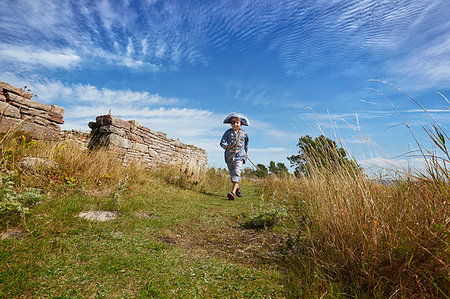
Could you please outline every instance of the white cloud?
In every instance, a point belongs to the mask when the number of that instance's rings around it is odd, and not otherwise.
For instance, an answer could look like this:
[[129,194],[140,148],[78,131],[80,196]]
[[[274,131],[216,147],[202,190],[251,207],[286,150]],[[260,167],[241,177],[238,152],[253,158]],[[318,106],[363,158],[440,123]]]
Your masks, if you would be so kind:
[[52,50],[47,51],[42,49],[31,46],[20,46],[8,44],[0,44],[0,55],[4,59],[10,60],[16,62],[38,65],[40,65],[51,68],[58,67],[68,68],[73,66],[81,62],[81,57],[77,55],[74,51],[70,49]]
[[397,159],[382,158],[378,157],[360,161],[358,161],[358,164],[365,166],[367,171],[369,175],[377,176],[377,174],[381,174],[387,176],[394,177],[401,176],[407,174],[412,174],[425,173],[426,168],[426,164],[423,158]]
[[[446,86],[450,85],[450,37],[447,36],[446,38],[433,40],[422,46],[415,48],[406,58],[399,60],[390,62],[391,67],[390,69],[393,74],[399,74],[397,80],[401,86],[410,90],[418,90],[426,88]],[[407,82],[414,82],[412,84]]]
[[127,106],[134,103],[140,107],[145,107],[148,105],[156,105],[161,106],[178,104],[181,100],[174,98],[165,98],[156,93],[154,94],[144,91],[118,90],[113,90],[105,88],[100,88],[87,84],[76,84],[68,86],[59,81],[49,81],[46,80],[38,82],[31,82],[29,85],[32,89],[34,93],[38,94],[43,101],[50,102],[63,102],[73,106],[81,106],[87,103],[95,104],[95,106],[110,105]]

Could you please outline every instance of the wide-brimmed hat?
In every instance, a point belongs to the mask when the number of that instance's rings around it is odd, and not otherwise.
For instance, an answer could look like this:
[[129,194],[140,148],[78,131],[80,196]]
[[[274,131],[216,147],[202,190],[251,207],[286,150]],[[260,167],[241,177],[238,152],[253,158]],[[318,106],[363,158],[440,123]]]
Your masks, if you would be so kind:
[[232,119],[234,118],[238,118],[241,120],[241,124],[244,126],[249,126],[250,124],[250,123],[247,117],[244,115],[240,113],[233,112],[229,114],[228,114],[223,121],[224,124],[231,123]]

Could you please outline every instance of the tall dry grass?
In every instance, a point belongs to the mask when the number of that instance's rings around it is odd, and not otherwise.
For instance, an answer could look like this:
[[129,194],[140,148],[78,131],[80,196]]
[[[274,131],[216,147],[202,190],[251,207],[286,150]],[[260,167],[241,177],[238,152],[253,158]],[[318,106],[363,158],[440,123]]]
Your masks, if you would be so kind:
[[[19,173],[18,177],[22,183],[40,188],[63,189],[67,187],[80,187],[99,190],[115,188],[126,176],[130,180],[142,180],[146,175],[144,166],[136,162],[122,165],[121,153],[104,149],[88,150],[79,144],[70,141],[60,142],[50,142],[31,140],[24,132],[15,132],[0,137],[2,141],[0,147],[0,168]],[[26,165],[22,162],[30,158],[34,159],[34,163]]]
[[[369,178],[362,173],[346,167],[337,167],[333,170],[313,167],[309,174],[302,177],[269,177],[260,184],[259,192],[276,200],[283,199],[289,207],[289,215],[297,227],[297,236],[288,242],[287,266],[293,274],[292,282],[293,296],[305,296],[329,292],[333,296],[379,297],[386,298],[448,298],[450,293],[450,212],[450,170],[448,166],[450,158],[447,146],[450,140],[444,129],[433,119],[432,125],[424,130],[437,149],[429,150],[418,144],[427,168],[425,172],[417,174],[406,173],[397,180],[386,184]],[[405,120],[405,125],[414,133]]]
[[410,297],[434,296],[438,297],[450,291],[448,283],[449,271],[449,201],[450,187],[423,180],[406,179],[392,186],[379,184],[366,178],[337,174],[325,177],[318,175],[300,178],[270,178],[265,181],[262,192],[284,198],[291,208],[289,213],[298,226],[298,235],[291,249],[290,259],[298,262],[294,265],[306,264],[320,273],[327,282],[339,284],[341,290],[351,295],[376,296],[388,297],[394,294]]

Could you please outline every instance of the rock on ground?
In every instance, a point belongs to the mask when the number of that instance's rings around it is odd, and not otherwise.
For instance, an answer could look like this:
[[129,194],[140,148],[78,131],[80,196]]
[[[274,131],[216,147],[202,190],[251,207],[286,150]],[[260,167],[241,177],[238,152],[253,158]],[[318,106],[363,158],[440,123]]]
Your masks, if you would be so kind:
[[118,214],[114,212],[104,211],[89,211],[85,212],[81,212],[78,216],[78,217],[91,221],[96,221],[103,222],[113,220],[117,218]]

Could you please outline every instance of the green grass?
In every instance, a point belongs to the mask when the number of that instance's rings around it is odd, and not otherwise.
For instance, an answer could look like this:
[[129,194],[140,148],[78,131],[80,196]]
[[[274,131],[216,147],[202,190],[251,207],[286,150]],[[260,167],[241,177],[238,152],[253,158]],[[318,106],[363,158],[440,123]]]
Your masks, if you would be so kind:
[[[96,197],[75,191],[67,195],[53,195],[33,209],[21,226],[25,236],[18,239],[11,238],[0,241],[0,297],[165,297],[169,298],[214,297],[285,297],[283,274],[274,262],[278,257],[267,252],[266,242],[272,241],[274,232],[245,230],[240,227],[243,213],[251,214],[259,200],[251,186],[243,186],[245,197],[233,202],[225,200],[224,194],[211,192],[207,194],[181,189],[156,180],[139,186],[138,190],[122,192],[118,205],[112,203],[112,196]],[[76,217],[79,212],[90,210],[111,210],[112,206],[119,209],[121,215],[118,219],[108,222],[92,222]],[[145,218],[138,216],[145,213],[153,217]]]

